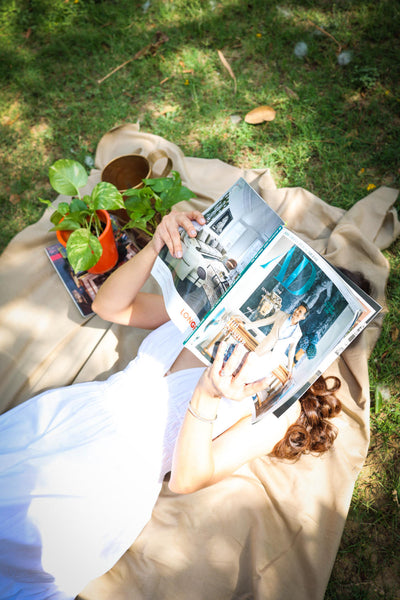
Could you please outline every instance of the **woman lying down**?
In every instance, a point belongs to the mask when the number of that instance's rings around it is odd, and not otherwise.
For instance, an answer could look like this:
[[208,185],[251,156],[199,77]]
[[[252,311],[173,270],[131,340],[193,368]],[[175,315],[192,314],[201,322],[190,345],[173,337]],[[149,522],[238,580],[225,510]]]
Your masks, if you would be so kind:
[[251,424],[251,397],[266,386],[264,379],[249,383],[246,374],[246,359],[237,348],[224,364],[224,346],[219,347],[213,366],[207,368],[182,345],[182,335],[169,319],[162,297],[140,292],[164,243],[173,256],[182,257],[178,227],[182,226],[193,238],[196,234],[192,222],[205,223],[200,212],[171,212],[160,224],[151,242],[140,252],[111,275],[98,293],[92,308],[103,318],[121,324],[153,330],[143,342],[137,355],[124,370],[111,376],[107,381],[78,384],[44,392],[0,416],[0,598],[68,600],[74,598],[90,581],[108,571],[132,544],[150,518],[166,472],[171,471],[169,486],[175,493],[190,493],[218,482],[255,457],[267,454],[280,458],[295,459],[305,452],[320,453],[329,450],[336,436],[336,430],[328,420],[340,412],[340,403],[335,394],[340,382],[333,377],[330,385],[322,378],[280,418],[267,415],[255,425]]

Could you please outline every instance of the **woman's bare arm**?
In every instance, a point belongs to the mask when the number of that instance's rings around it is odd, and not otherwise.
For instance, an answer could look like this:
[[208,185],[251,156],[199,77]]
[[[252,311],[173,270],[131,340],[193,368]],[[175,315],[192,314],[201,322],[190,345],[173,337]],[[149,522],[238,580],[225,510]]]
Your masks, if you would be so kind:
[[[190,493],[213,484],[229,475],[251,459],[271,452],[276,443],[283,438],[289,425],[298,418],[300,407],[298,402],[279,419],[273,415],[265,417],[256,424],[252,424],[250,415],[246,415],[224,433],[213,440],[212,423],[198,418],[189,411],[187,412],[176,443],[169,486],[172,491],[178,493]],[[206,370],[195,389],[191,402],[191,409],[205,419],[214,419],[222,396],[239,401],[265,388],[265,379],[250,384],[246,383],[246,362],[238,369],[244,355],[236,349],[223,367],[224,344],[221,344],[213,365]]]
[[140,291],[149,277],[156,258],[162,248],[166,244],[171,254],[177,258],[182,258],[182,250],[178,227],[183,227],[192,238],[197,234],[192,222],[196,220],[199,224],[204,224],[204,218],[199,211],[184,212],[172,211],[162,220],[151,241],[140,252],[114,272],[102,285],[92,304],[92,309],[103,319],[122,324],[148,329],[152,329],[169,320],[162,297],[158,295],[145,293]]

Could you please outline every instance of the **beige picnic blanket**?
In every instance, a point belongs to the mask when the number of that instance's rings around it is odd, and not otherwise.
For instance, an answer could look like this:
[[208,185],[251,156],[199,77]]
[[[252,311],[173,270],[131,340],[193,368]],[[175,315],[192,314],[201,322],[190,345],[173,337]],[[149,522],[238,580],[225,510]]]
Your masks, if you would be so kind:
[[[355,481],[367,453],[369,436],[369,396],[367,359],[380,333],[382,315],[351,345],[329,370],[343,380],[340,396],[344,406],[342,414],[336,420],[340,433],[333,450],[322,457],[304,456],[294,465],[266,457],[256,459],[225,480],[209,488],[187,496],[173,495],[165,484],[150,521],[136,541],[110,572],[90,583],[80,595],[81,600],[229,600],[235,599],[282,600],[315,600],[323,598],[340,540]],[[146,332],[105,322],[97,316],[81,318],[45,254],[44,247],[55,241],[46,212],[39,221],[15,236],[0,258],[0,353],[0,409],[4,411],[46,388],[96,378],[103,379],[123,367],[131,360]],[[215,200],[242,175],[286,221],[288,225],[334,264],[362,272],[371,281],[374,298],[384,306],[388,264],[380,250],[390,245],[400,232],[394,205],[397,190],[381,187],[346,211],[328,205],[309,192],[298,188],[277,189],[268,169],[240,169],[217,160],[186,157],[176,145],[157,136],[139,131],[137,125],[124,125],[109,132],[100,140],[88,188],[96,183],[105,164],[116,156],[133,152],[146,155],[156,148],[165,149],[185,183],[199,198],[190,204],[202,209]],[[146,283],[147,289],[157,289],[155,281]]]

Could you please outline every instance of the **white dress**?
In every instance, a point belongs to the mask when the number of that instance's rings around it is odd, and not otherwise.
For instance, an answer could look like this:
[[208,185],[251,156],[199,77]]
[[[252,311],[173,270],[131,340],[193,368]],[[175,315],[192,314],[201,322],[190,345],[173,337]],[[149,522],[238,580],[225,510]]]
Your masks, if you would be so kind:
[[[170,470],[174,444],[193,390],[204,367],[187,369],[164,376],[182,348],[182,336],[172,323],[168,322],[150,334],[143,342],[136,357],[123,371],[112,376],[107,381],[78,384],[46,392],[14,408],[0,417],[0,599],[64,600],[74,598],[89,581],[110,569],[134,541],[150,518],[165,474]],[[244,404],[223,399],[214,428],[214,436],[225,430],[243,414]]]

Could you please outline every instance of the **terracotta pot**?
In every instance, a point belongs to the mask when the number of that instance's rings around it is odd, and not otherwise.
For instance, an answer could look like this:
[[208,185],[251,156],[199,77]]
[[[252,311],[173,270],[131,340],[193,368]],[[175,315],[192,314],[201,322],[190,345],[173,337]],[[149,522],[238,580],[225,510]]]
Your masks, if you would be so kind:
[[[102,233],[98,238],[102,246],[103,250],[102,256],[96,264],[87,271],[94,274],[101,274],[107,272],[115,266],[118,260],[118,253],[111,222],[110,216],[106,210],[98,210],[97,213],[101,221],[106,224]],[[67,243],[68,239],[72,232],[70,231],[65,231],[60,230],[56,231],[58,241],[65,247]]]

